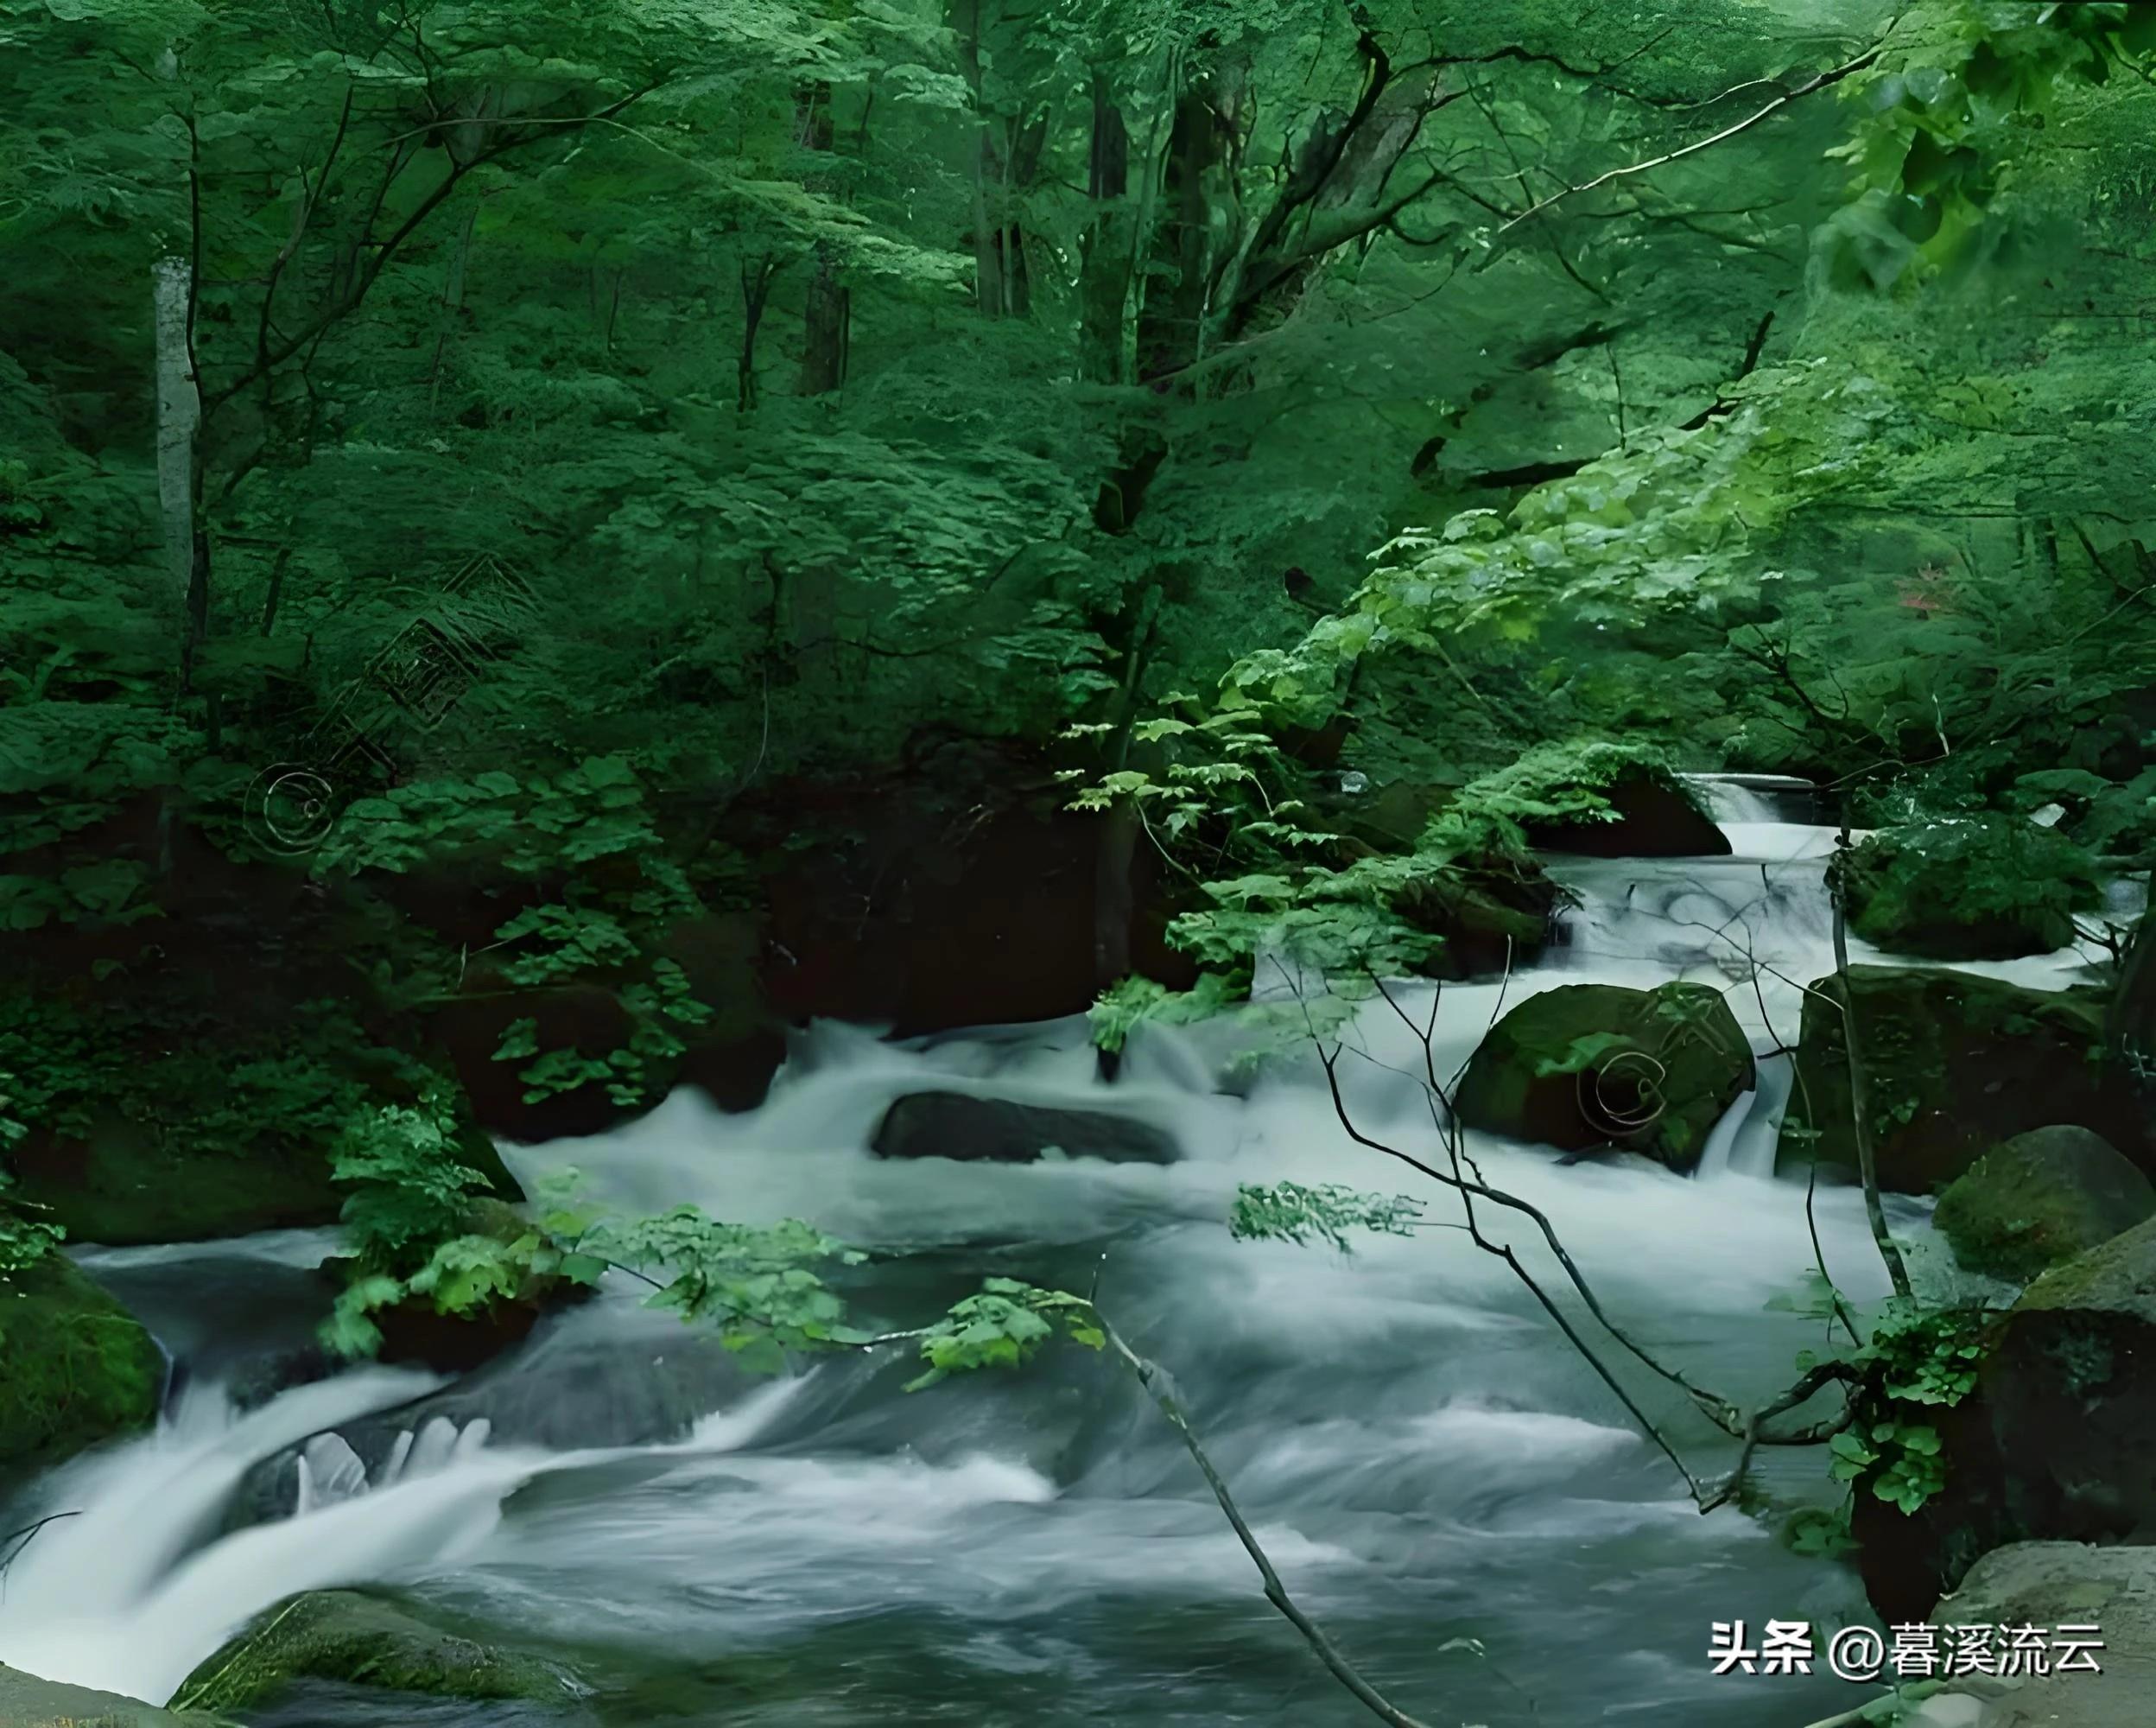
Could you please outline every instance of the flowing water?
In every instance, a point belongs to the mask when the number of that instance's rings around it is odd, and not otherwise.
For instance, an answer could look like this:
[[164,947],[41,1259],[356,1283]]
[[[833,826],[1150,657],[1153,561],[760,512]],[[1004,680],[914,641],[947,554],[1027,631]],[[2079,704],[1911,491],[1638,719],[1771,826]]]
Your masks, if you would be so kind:
[[[302,1343],[323,1302],[311,1271],[326,1235],[88,1255],[88,1261],[160,1331],[178,1367],[162,1426],[30,1484],[0,1527],[60,1510],[0,1580],[0,1661],[161,1701],[238,1625],[293,1591],[346,1583],[394,1585],[459,1627],[539,1643],[574,1662],[590,1688],[555,1706],[411,1701],[350,1687],[301,1690],[254,1720],[282,1728],[688,1725],[1340,1725],[1368,1720],[1274,1612],[1187,1455],[1127,1375],[1078,1349],[910,1394],[904,1361],[833,1360],[764,1382],[614,1287],[465,1384],[371,1368],[259,1395],[260,1364]],[[1478,1250],[1417,1173],[1349,1140],[1315,1065],[1290,1061],[1250,1078],[1209,1034],[1141,1039],[1107,1085],[1075,1021],[891,1044],[862,1029],[821,1024],[802,1035],[762,1109],[726,1116],[689,1091],[606,1136],[506,1153],[526,1182],[574,1165],[596,1198],[643,1209],[689,1202],[744,1222],[802,1217],[877,1255],[851,1293],[871,1323],[916,1324],[993,1272],[1081,1286],[1095,1276],[1115,1324],[1169,1370],[1287,1587],[1375,1682],[1427,1723],[1794,1727],[1856,1699],[1832,1677],[1711,1678],[1709,1623],[1864,1617],[1853,1573],[1786,1553],[1761,1522],[1730,1509],[1702,1517],[1665,1461],[1500,1262]],[[1788,1064],[1767,1059],[1689,1180],[1633,1159],[1569,1163],[1539,1149],[1475,1140],[1487,1178],[1544,1206],[1610,1310],[1655,1350],[1741,1400],[1776,1388],[1817,1326],[1766,1307],[1813,1263],[1803,1187],[1770,1175]],[[1434,1006],[1438,1070],[1456,1068],[1505,1003],[1563,982],[1720,982],[1763,1053],[1795,1037],[1798,987],[1829,967],[1821,874],[1832,835],[1790,816],[1775,787],[1716,786],[1734,859],[1563,863],[1580,905],[1546,962],[1504,983],[1448,988]],[[927,1089],[1126,1114],[1174,1134],[1178,1163],[878,1161],[866,1148],[891,1101]],[[1290,1178],[1431,1197],[1425,1229],[1339,1254],[1232,1242],[1222,1224],[1237,1184]],[[1411,1152],[1430,1150],[1417,989],[1360,1020],[1341,1071],[1356,1128]],[[1821,1189],[1815,1225],[1833,1275],[1861,1299],[1885,1289],[1855,1192]],[[1636,1372],[1626,1375],[1703,1474],[1728,1470],[1734,1451]],[[1765,1454],[1758,1475],[1783,1501],[1828,1498],[1816,1453]],[[1988,969],[2067,982],[2070,955]],[[1530,1266],[1555,1274],[1539,1240],[1511,1229]]]

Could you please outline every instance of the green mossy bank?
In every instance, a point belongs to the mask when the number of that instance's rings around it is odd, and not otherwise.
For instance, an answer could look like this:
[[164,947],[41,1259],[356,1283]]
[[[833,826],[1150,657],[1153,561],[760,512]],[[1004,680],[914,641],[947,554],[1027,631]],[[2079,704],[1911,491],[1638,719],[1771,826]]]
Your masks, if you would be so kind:
[[117,1301],[71,1261],[55,1254],[0,1281],[0,1473],[59,1460],[100,1441],[149,1426],[156,1414],[165,1377],[165,1359],[153,1337]]
[[185,1712],[245,1711],[270,1702],[295,1681],[308,1680],[349,1684],[433,1697],[477,1700],[518,1699],[542,1703],[563,1703],[580,1694],[580,1684],[568,1669],[544,1658],[468,1638],[430,1623],[411,1610],[387,1598],[351,1591],[328,1591],[301,1595],[269,1610],[197,1668],[174,1694],[174,1706]]
[[48,1680],[0,1664],[0,1728],[227,1728],[218,1718],[194,1714],[182,1717],[121,1695]]

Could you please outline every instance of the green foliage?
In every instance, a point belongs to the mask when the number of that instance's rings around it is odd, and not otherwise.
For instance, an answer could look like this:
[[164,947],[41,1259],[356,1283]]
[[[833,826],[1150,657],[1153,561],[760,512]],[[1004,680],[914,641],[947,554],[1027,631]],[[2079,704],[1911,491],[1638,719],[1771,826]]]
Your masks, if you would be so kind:
[[2072,839],[2019,816],[1981,813],[1924,822],[1874,833],[1833,862],[1833,885],[1845,898],[1855,932],[1880,947],[1944,958],[2045,951],[2065,946],[2074,938],[2074,912],[2102,903],[2095,856]]
[[[1830,1475],[1910,1515],[1944,1487],[1945,1465],[1933,1412],[1957,1404],[1975,1388],[1986,1316],[1982,1310],[1930,1307],[1908,1298],[1894,1297],[1858,1317],[1861,1339],[1828,1353],[1800,1352],[1797,1365],[1804,1371],[1827,1359],[1844,1363],[1855,1376],[1852,1424],[1830,1439]],[[1832,1321],[1846,1311],[1829,1283],[1816,1270],[1808,1274],[1804,1299],[1778,1298],[1768,1306]]]
[[1354,1252],[1350,1232],[1360,1231],[1401,1236],[1411,1235],[1421,1218],[1423,1203],[1405,1196],[1378,1196],[1330,1184],[1309,1186],[1291,1182],[1271,1185],[1241,1185],[1238,1189],[1228,1219],[1231,1235],[1239,1240],[1277,1240],[1303,1245],[1314,1239],[1326,1241],[1344,1255]]
[[13,1184],[4,1169],[0,1169],[0,1280],[28,1270],[56,1250],[67,1234],[60,1226],[35,1215],[35,1211],[11,1199],[9,1191]]
[[487,1178],[458,1160],[449,1100],[434,1091],[415,1107],[386,1106],[364,1113],[348,1128],[333,1153],[333,1172],[350,1191],[341,1213],[349,1239],[365,1267],[381,1271],[405,1261],[416,1245],[428,1244],[453,1232],[473,1198],[487,1191]]
[[906,1385],[907,1391],[923,1389],[955,1374],[990,1368],[1015,1368],[1030,1360],[1043,1344],[1061,1334],[1071,1342],[1099,1350],[1107,1337],[1088,1299],[1004,1278],[990,1278],[980,1293],[955,1303],[948,1313],[923,1331],[918,1349],[926,1370]]

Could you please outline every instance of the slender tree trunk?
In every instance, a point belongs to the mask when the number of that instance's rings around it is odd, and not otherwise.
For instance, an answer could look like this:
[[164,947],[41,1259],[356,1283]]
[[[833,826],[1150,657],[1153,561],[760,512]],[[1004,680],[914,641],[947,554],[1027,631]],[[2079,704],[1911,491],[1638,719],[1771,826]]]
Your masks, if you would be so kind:
[[159,495],[169,583],[175,596],[184,603],[189,596],[193,569],[196,440],[201,410],[187,334],[191,273],[187,259],[174,257],[159,259],[152,274],[157,390],[157,467]]
[[1130,136],[1105,73],[1096,71],[1091,79],[1093,117],[1088,191],[1094,212],[1081,237],[1080,307],[1081,374],[1094,382],[1118,383],[1126,377],[1126,342],[1129,237],[1127,208]]
[[[1849,1081],[1855,1140],[1869,1225],[1897,1296],[1910,1297],[1912,1287],[1904,1259],[1889,1230],[1879,1185],[1868,1070],[1862,1042],[1863,1032],[1849,975],[1843,889],[1838,884],[1832,888],[1832,941],[1838,1002],[1842,1015]],[[1845,809],[1837,841],[1837,862],[1847,863],[1850,842],[1850,827]]]
[[1162,214],[1153,241],[1154,271],[1144,291],[1138,328],[1138,376],[1143,379],[1163,378],[1189,365],[1200,350],[1209,276],[1211,243],[1208,181],[1220,158],[1221,138],[1209,84],[1202,80],[1183,91],[1177,99],[1164,174]]
[[[801,394],[815,397],[838,391],[846,380],[850,346],[850,290],[840,282],[837,253],[829,242],[819,242],[814,250],[812,269],[804,302],[804,342],[800,384]],[[797,137],[804,149],[828,153],[834,148],[834,126],[828,85],[818,84],[806,87],[796,99]]]
[[429,369],[430,406],[437,404],[446,351],[462,307],[470,254],[476,228],[479,203],[475,199],[468,211],[446,273],[441,298],[438,334]]
[[820,244],[815,250],[814,267],[808,285],[804,321],[805,343],[800,392],[809,397],[837,391],[846,381],[850,348],[850,290],[839,281],[836,256],[828,244]]
[[737,364],[738,381],[737,410],[745,414],[754,410],[759,399],[756,375],[756,347],[758,336],[772,283],[779,267],[777,258],[767,253],[752,261],[744,259],[739,269],[744,306],[744,331]]

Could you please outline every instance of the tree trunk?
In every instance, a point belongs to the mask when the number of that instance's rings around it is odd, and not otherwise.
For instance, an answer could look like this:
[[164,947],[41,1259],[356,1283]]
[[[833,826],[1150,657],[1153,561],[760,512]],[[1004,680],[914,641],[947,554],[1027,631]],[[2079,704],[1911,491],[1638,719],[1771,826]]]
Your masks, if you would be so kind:
[[[828,242],[818,242],[804,302],[804,342],[800,386],[802,395],[816,396],[835,391],[845,383],[850,345],[850,290],[840,283],[836,251]],[[834,149],[834,124],[828,85],[818,84],[804,87],[796,95],[796,134],[802,148],[828,154]],[[821,176],[810,176],[806,184],[817,189]]]
[[756,373],[756,347],[758,336],[772,283],[779,267],[777,257],[766,253],[752,262],[745,258],[739,267],[745,318],[742,341],[737,362],[738,384],[737,407],[744,415],[756,408],[758,397]]
[[1093,116],[1088,190],[1094,211],[1081,237],[1080,308],[1081,374],[1094,382],[1119,383],[1126,377],[1126,307],[1129,283],[1127,199],[1130,146],[1126,124],[1105,74],[1096,70],[1091,83]]
[[153,308],[157,387],[157,462],[159,496],[169,582],[182,607],[181,688],[189,690],[197,652],[206,632],[210,575],[206,531],[200,512],[200,473],[198,435],[200,422],[200,398],[192,351],[193,267],[187,259],[171,256],[158,261],[153,270]]
[[167,257],[154,266],[154,314],[157,389],[157,467],[159,495],[169,581],[174,594],[184,602],[192,586],[193,564],[196,436],[200,417],[200,397],[190,353],[187,327],[192,271],[186,259]]
[[1210,266],[1208,180],[1220,158],[1221,140],[1209,84],[1202,81],[1183,91],[1177,100],[1164,173],[1162,217],[1153,239],[1154,271],[1144,291],[1138,326],[1138,375],[1141,379],[1162,378],[1189,365],[1200,352]]
[[805,340],[800,391],[805,396],[826,395],[840,388],[846,380],[850,345],[850,290],[839,282],[836,254],[828,244],[819,244],[815,253],[815,264],[807,294],[804,322]]

